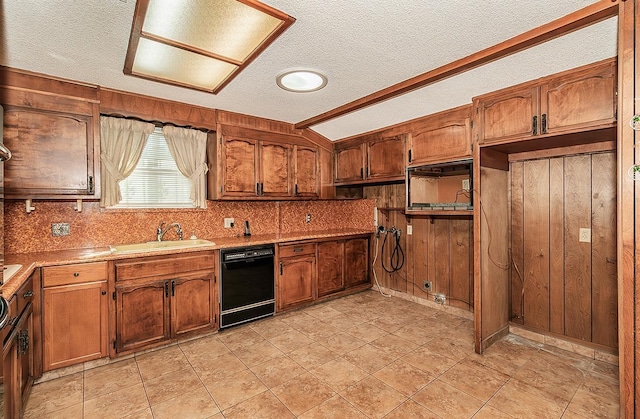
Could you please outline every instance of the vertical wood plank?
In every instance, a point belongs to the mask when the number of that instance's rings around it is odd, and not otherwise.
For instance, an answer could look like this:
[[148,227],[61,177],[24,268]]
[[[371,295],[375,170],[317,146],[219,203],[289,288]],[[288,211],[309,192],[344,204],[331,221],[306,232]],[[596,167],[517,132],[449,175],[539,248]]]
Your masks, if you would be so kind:
[[511,294],[510,305],[511,321],[522,324],[524,311],[523,287],[524,281],[524,245],[523,194],[524,190],[523,181],[523,162],[513,162],[510,167],[511,181],[511,253],[512,257],[511,270]]
[[451,305],[469,310],[472,305],[471,300],[472,276],[470,275],[471,257],[470,259],[472,242],[470,232],[470,220],[457,218],[452,218],[450,222],[451,252],[450,259],[451,285],[450,289]]
[[592,155],[592,231],[592,310],[592,342],[614,348],[618,347],[617,295],[616,237],[615,233],[616,223],[616,162],[614,153],[604,153]]
[[429,277],[427,267],[427,249],[428,227],[428,218],[424,217],[412,217],[413,230],[412,241],[412,252],[407,257],[408,262],[412,264],[413,270],[413,287],[412,294],[422,298],[428,298],[427,292],[424,289],[423,285],[424,281],[428,281]]
[[524,161],[523,225],[524,243],[524,265],[521,272],[524,276],[524,324],[543,330],[549,330],[549,175],[549,163],[548,159]]
[[550,331],[559,334],[564,334],[564,221],[564,157],[550,159],[549,166],[549,192],[550,200],[549,215],[550,265],[549,269],[550,303]]
[[579,242],[580,228],[591,228],[591,157],[587,155],[565,157],[565,301],[565,335],[590,342],[591,338],[591,247],[590,243]]
[[437,293],[441,293],[446,295],[450,295],[450,267],[451,243],[449,224],[449,218],[438,218],[434,220],[434,232],[435,236],[434,240],[435,254],[435,265],[434,288]]

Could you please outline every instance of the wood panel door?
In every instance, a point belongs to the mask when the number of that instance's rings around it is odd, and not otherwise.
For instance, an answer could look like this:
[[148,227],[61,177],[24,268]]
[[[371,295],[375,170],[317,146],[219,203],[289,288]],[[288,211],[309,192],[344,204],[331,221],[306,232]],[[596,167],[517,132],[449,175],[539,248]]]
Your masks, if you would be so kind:
[[215,297],[213,284],[215,276],[211,273],[192,276],[186,276],[176,279],[170,281],[171,293],[171,313],[172,337],[178,337],[187,333],[209,329],[213,329],[215,324],[213,310]]
[[329,241],[325,242],[319,242],[317,246],[318,280],[318,295],[319,297],[331,294],[340,291],[344,289],[344,241]]
[[108,308],[107,283],[103,281],[92,283],[61,286],[43,289],[43,325],[44,361],[43,370],[47,371],[58,368],[72,365],[107,356],[108,346],[108,334],[107,330]]
[[319,163],[319,152],[317,148],[306,147],[296,145],[293,149],[294,183],[294,195],[301,197],[319,197],[320,176]]
[[222,195],[226,196],[247,197],[256,196],[259,189],[259,179],[257,155],[258,155],[258,141],[250,139],[227,137],[222,139],[222,163],[223,167],[222,174]]
[[67,198],[76,196],[91,197],[95,195],[95,180],[93,156],[94,133],[94,122],[92,116],[71,114],[56,112],[41,112],[37,110],[7,106],[4,118],[4,142],[13,154],[12,159],[4,163],[4,175],[5,197],[20,198],[46,197],[51,198]]
[[334,178],[334,183],[345,183],[362,181],[365,177],[364,169],[365,163],[365,148],[364,144],[359,144],[337,149],[336,148],[334,158],[334,165],[335,169]]
[[278,309],[282,310],[313,301],[316,293],[316,259],[314,254],[305,256],[286,258],[280,260],[279,268],[278,289]]
[[409,151],[408,162],[410,166],[469,158],[472,156],[471,145],[471,126],[470,122],[471,106],[439,113],[425,119],[409,138],[408,147]]
[[541,134],[550,134],[571,131],[582,131],[591,127],[603,126],[610,126],[616,122],[617,99],[617,76],[615,61],[609,61],[603,64],[599,64],[567,73],[550,80],[541,87]]
[[405,145],[405,135],[400,135],[371,141],[366,144],[367,163],[365,172],[365,178],[373,180],[380,180],[393,178],[404,177],[405,163],[404,155]]
[[168,281],[154,281],[156,282],[120,286],[116,286],[116,351],[121,352],[133,350],[164,341],[170,339],[169,304]]
[[477,131],[477,139],[479,143],[487,143],[526,138],[539,133],[539,86],[530,86],[506,90],[492,95],[487,95],[474,100],[474,117],[479,123]]
[[291,146],[286,144],[263,142],[259,143],[260,177],[259,196],[287,197],[292,195],[292,177],[290,160],[291,158]]
[[370,281],[369,274],[369,240],[366,238],[357,238],[353,239],[345,240],[345,260],[344,283],[346,288],[366,283]]

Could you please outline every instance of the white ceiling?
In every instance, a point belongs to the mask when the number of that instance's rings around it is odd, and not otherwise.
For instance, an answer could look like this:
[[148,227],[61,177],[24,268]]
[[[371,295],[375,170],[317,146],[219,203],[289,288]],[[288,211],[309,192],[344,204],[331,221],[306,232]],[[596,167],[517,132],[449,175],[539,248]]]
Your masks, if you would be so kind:
[[[592,0],[340,0],[268,0],[264,2],[296,18],[296,22],[237,77],[217,95],[162,84],[124,75],[123,70],[136,0],[1,0],[2,9],[0,64],[146,95],[294,123],[304,120],[488,47],[596,2]],[[312,127],[316,131],[333,141],[471,102],[474,96],[616,55],[617,18],[610,19],[433,85]],[[291,93],[277,88],[275,77],[285,70],[299,67],[319,69],[329,77],[329,83],[325,89],[311,93]]]

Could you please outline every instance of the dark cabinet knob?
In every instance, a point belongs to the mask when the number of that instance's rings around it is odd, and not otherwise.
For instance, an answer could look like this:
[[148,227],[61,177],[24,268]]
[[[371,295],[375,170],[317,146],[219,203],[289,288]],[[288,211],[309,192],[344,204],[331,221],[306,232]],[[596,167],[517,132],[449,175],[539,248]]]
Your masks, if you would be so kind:
[[78,272],[74,272],[73,275],[74,277],[78,277],[80,274]]

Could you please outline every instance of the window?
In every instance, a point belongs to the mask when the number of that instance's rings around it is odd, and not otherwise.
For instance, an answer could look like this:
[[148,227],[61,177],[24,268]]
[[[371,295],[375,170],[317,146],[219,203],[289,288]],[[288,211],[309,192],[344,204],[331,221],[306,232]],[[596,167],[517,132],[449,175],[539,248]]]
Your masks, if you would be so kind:
[[120,182],[122,201],[113,208],[196,208],[190,198],[191,185],[188,179],[180,173],[173,158],[170,153],[161,127],[156,127],[148,139],[137,166],[129,177]]

